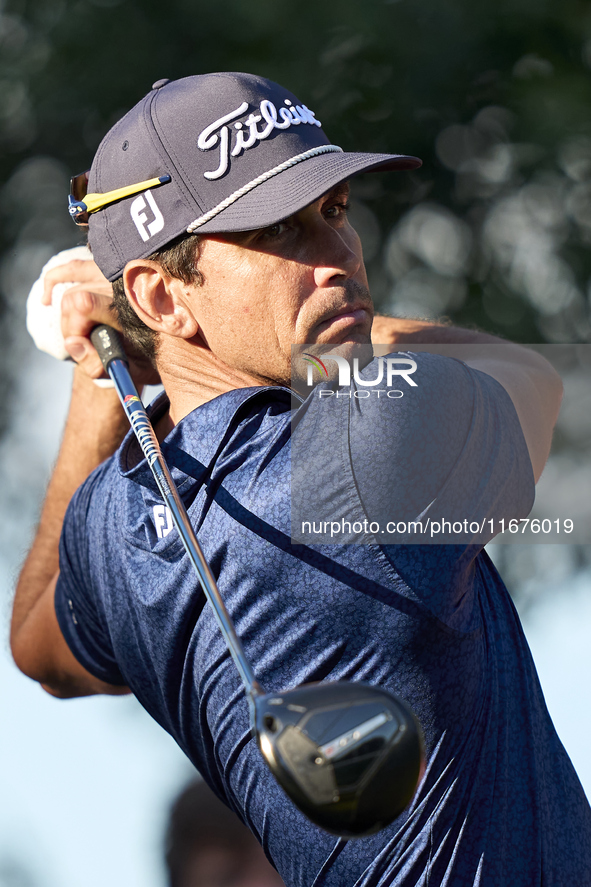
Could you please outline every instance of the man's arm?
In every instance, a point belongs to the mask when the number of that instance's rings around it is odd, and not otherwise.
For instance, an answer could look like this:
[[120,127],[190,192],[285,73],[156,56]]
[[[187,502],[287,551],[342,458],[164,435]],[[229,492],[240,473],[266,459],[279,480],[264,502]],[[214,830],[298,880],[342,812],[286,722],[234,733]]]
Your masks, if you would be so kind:
[[64,698],[98,693],[117,694],[129,692],[127,688],[104,683],[89,673],[72,654],[60,630],[54,607],[54,591],[59,572],[58,549],[63,520],[69,501],[78,487],[92,471],[116,450],[129,427],[115,391],[96,387],[82,369],[75,368],[71,404],[59,456],[48,490],[35,540],[21,572],[14,601],[11,629],[11,649],[17,666],[27,675],[40,683],[51,694]]
[[[376,316],[372,330],[372,343],[401,346],[412,345],[460,359],[470,366],[495,378],[509,394],[517,413],[527,446],[536,483],[541,475],[550,451],[553,429],[558,416],[563,391],[561,379],[551,365],[536,352],[486,333],[417,320]],[[456,352],[450,346],[459,345]]]
[[[60,630],[54,606],[54,593],[59,571],[59,542],[66,509],[73,494],[90,473],[116,450],[129,427],[117,395],[113,389],[98,388],[91,380],[103,374],[102,365],[88,337],[93,327],[99,323],[115,324],[110,308],[112,296],[111,286],[100,273],[93,261],[73,262],[57,267],[46,275],[49,299],[52,284],[79,279],[85,282],[65,292],[61,306],[62,332],[67,350],[78,363],[74,373],[71,404],[59,456],[48,490],[34,542],[20,575],[14,600],[11,630],[11,648],[17,666],[30,677],[40,682],[47,692],[63,698],[101,693],[116,695],[128,692],[128,688],[105,683],[88,672],[73,655]],[[151,368],[134,366],[137,384],[157,381]]]

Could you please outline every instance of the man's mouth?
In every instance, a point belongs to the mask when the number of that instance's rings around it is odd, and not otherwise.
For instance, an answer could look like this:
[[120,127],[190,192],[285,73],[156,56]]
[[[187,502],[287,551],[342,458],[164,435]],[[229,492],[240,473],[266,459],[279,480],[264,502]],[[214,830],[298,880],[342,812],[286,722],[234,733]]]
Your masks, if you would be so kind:
[[332,302],[325,305],[325,312],[315,324],[313,328],[313,342],[329,344],[341,342],[343,336],[353,335],[356,339],[360,335],[365,338],[369,335],[373,314],[373,303],[368,289],[356,281],[348,280],[334,294]]
[[359,307],[345,307],[331,314],[317,325],[317,331],[321,334],[327,332],[339,332],[356,326],[362,324],[366,324],[368,320],[369,314],[367,307],[357,306]]

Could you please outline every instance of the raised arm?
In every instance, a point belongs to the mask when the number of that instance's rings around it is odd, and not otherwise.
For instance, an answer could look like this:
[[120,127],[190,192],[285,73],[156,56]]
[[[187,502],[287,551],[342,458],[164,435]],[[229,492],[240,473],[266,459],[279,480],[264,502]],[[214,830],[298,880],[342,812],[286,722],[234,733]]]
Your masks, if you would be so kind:
[[[74,372],[71,403],[59,455],[48,489],[35,539],[20,576],[15,595],[11,628],[11,648],[17,666],[27,675],[40,683],[50,694],[64,698],[102,693],[117,695],[128,692],[128,688],[104,683],[88,672],[72,654],[60,630],[54,607],[54,591],[59,573],[58,550],[64,516],[71,497],[88,475],[117,449],[129,426],[114,389],[96,387],[92,380],[102,374],[102,365],[88,338],[90,331],[98,322],[114,323],[110,307],[110,287],[92,261],[61,266],[52,272],[53,283],[80,278],[81,273],[85,274],[85,283],[68,291],[62,300],[62,327],[66,348],[78,364]],[[150,381],[149,372],[144,368],[144,381]]]
[[395,345],[399,348],[410,345],[418,349],[427,350],[458,358],[473,368],[486,373],[496,379],[508,393],[516,410],[527,446],[536,482],[541,475],[550,451],[553,430],[559,413],[563,389],[561,379],[549,362],[535,351],[482,332],[412,319],[401,319],[379,316],[374,319],[372,338],[374,344]]
[[63,520],[69,501],[78,487],[98,465],[113,453],[123,438],[128,426],[115,390],[97,388],[81,368],[75,368],[71,404],[59,456],[49,485],[36,536],[19,578],[14,601],[11,629],[11,649],[17,666],[27,675],[40,683],[49,693],[63,698],[98,693],[118,694],[128,692],[127,688],[118,687],[103,683],[88,672],[72,654],[61,633],[54,608],[54,591],[59,572],[58,549]]

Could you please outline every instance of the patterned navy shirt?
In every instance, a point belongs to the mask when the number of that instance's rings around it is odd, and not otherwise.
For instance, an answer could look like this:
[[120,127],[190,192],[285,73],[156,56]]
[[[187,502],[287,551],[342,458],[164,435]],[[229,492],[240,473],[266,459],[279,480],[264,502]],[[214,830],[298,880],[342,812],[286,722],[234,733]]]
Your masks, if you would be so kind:
[[[263,688],[278,691],[311,681],[344,679],[379,685],[408,701],[421,721],[426,740],[427,770],[411,806],[385,830],[369,838],[340,841],[311,824],[287,799],[268,771],[250,734],[248,708],[238,674],[175,530],[171,530],[150,472],[132,437],[79,488],[70,505],[62,534],[56,606],[60,627],[75,656],[90,672],[106,682],[128,685],[148,712],[173,736],[213,789],[249,824],[289,887],[335,887],[384,885],[470,887],[569,886],[591,884],[591,811],[569,759],[553,729],[519,620],[506,590],[481,543],[450,545],[384,545],[377,536],[360,544],[294,545],[291,538],[291,439],[310,440],[309,489],[315,515],[329,507],[351,517],[456,513],[494,515],[528,513],[533,497],[533,476],[525,443],[511,399],[493,379],[449,358],[419,353],[414,393],[384,406],[381,398],[334,400],[330,408],[314,393],[293,412],[289,391],[275,387],[232,391],[194,410],[171,433],[162,447],[238,632]],[[162,401],[154,406],[154,417],[167,406]]]

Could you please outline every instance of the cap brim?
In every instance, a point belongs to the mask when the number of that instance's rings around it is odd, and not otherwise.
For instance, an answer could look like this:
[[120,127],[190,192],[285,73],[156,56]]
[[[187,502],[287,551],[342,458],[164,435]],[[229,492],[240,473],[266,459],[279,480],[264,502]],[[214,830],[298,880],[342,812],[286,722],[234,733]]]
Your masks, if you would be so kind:
[[413,170],[421,166],[422,162],[419,158],[407,155],[356,153],[325,153],[303,161],[269,179],[242,196],[207,222],[195,229],[195,233],[220,233],[252,230],[272,225],[294,214],[316,200],[340,182],[364,172]]

